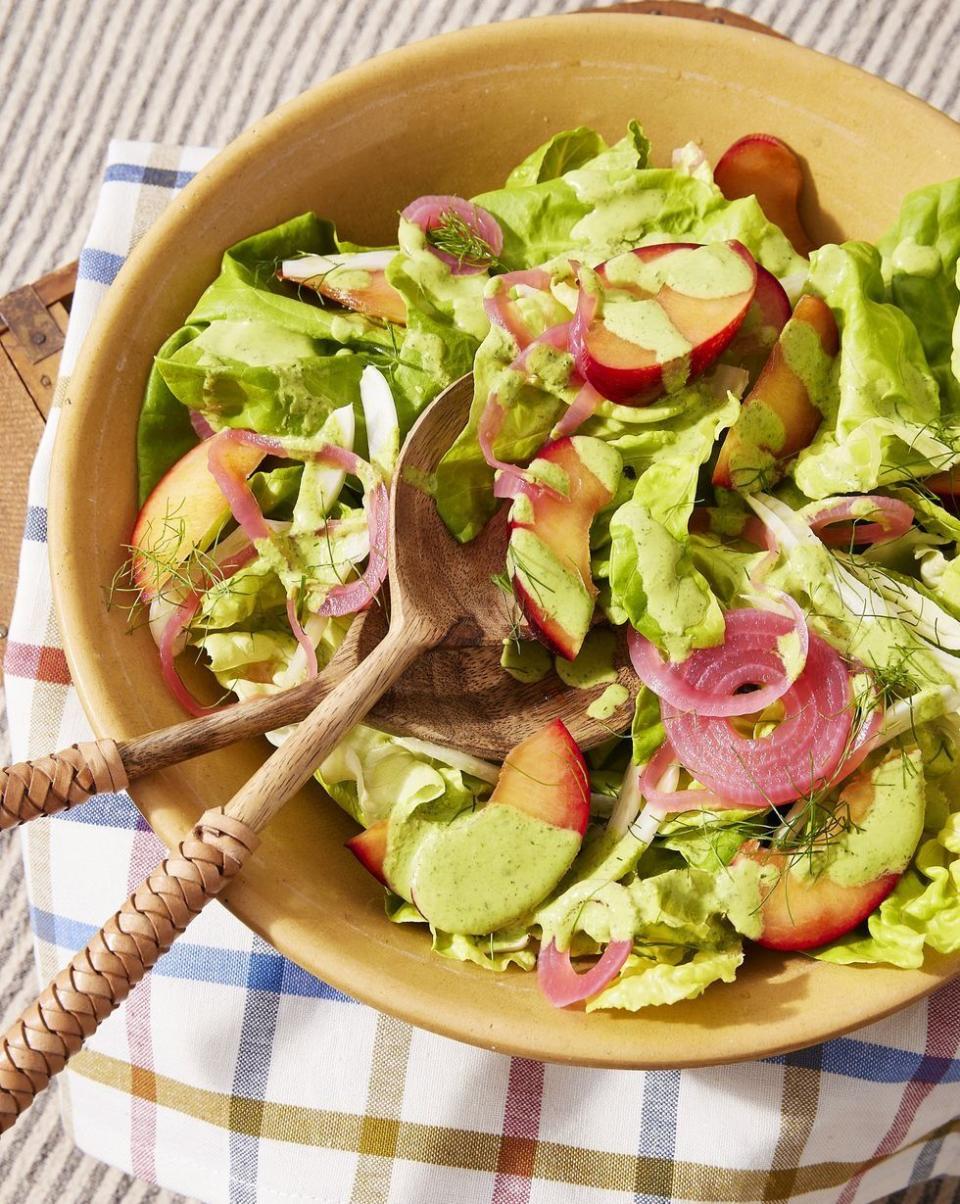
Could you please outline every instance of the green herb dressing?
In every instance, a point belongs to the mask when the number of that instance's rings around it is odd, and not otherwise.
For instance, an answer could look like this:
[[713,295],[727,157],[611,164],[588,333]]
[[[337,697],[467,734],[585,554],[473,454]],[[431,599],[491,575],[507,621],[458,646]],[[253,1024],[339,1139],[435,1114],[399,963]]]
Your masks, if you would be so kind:
[[818,332],[806,322],[790,318],[780,335],[779,342],[786,364],[803,385],[812,404],[825,413],[831,408],[836,389],[834,377],[836,364],[834,358],[825,353]]
[[928,278],[936,278],[942,269],[941,258],[937,247],[918,244],[911,236],[896,244],[890,260],[890,266],[893,272]]
[[[870,774],[873,797],[865,813],[851,822],[846,832],[820,852],[815,846],[811,855],[797,854],[789,871],[801,878],[816,877],[823,873],[839,886],[854,887],[869,883],[887,874],[901,872],[910,861],[923,829],[925,805],[925,784],[919,751],[906,756],[894,756],[880,763]],[[842,803],[838,805],[837,815],[842,819],[844,813]]]
[[516,680],[527,684],[539,682],[549,674],[552,664],[550,653],[543,645],[535,641],[508,639],[503,640],[503,650],[500,662],[502,668]]
[[[524,917],[556,886],[575,858],[581,843],[579,834],[569,829],[559,828],[508,805],[489,804],[474,812],[460,815],[447,825],[438,826],[420,841],[414,852],[410,886],[412,900],[432,926],[450,932],[482,934],[499,929]],[[390,830],[391,856],[395,856],[395,834]]]
[[654,300],[611,300],[604,306],[603,323],[618,338],[652,352],[656,362],[661,364],[685,357],[691,350],[691,344],[675,327],[664,309]]
[[589,717],[599,720],[605,720],[611,718],[622,704],[626,702],[629,697],[629,691],[622,685],[618,683],[608,686],[600,697],[593,701],[587,708],[586,712]]
[[316,356],[316,346],[311,338],[282,326],[259,321],[219,320],[210,324],[194,342],[195,348],[201,348],[217,358],[237,360],[254,367],[273,366]]
[[580,651],[572,662],[559,657],[554,660],[557,674],[565,684],[573,688],[584,690],[592,689],[602,684],[615,682],[617,676],[614,660],[616,645],[616,634],[608,628],[596,628],[588,633]]

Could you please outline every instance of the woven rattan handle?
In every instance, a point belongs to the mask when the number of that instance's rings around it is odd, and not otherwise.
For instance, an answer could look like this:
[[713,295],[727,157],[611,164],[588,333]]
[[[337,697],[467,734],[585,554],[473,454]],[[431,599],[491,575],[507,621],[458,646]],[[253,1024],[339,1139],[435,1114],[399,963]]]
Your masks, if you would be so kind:
[[76,744],[65,750],[33,761],[21,762],[0,770],[0,832],[44,815],[53,815],[86,801],[98,793],[125,789],[128,783],[127,774],[116,745],[111,739]]
[[0,1038],[0,1133],[9,1129],[98,1026],[120,1004],[207,903],[235,876],[260,839],[244,824],[216,809],[206,812],[173,856],[165,860],[48,986],[41,996]]

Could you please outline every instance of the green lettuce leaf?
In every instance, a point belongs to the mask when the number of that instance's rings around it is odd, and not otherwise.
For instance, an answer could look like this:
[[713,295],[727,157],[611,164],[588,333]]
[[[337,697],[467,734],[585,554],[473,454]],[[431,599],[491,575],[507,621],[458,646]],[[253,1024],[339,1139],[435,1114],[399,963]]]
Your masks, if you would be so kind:
[[[634,950],[616,981],[586,1003],[587,1011],[609,1008],[637,1009],[697,997],[712,981],[732,981],[743,958],[742,939],[722,916],[730,904],[725,894],[729,877],[687,867],[636,879],[627,884],[607,888],[607,913],[612,914],[609,897],[615,889],[627,896],[632,911]],[[603,905],[592,901],[586,905],[580,923],[595,940],[618,939],[613,928],[609,933],[603,929]]]
[[595,131],[587,127],[579,127],[575,130],[559,132],[534,151],[509,174],[505,188],[524,188],[558,178],[567,172],[583,166],[609,148],[602,137]]
[[474,801],[475,793],[469,789],[459,771],[409,749],[401,739],[362,725],[353,729],[319,767],[316,776],[328,793],[365,828],[395,813],[409,816],[423,809],[423,805],[441,802],[453,815]]
[[645,685],[641,685],[637,692],[631,729],[632,757],[633,762],[638,765],[645,765],[665,740],[665,731],[661,716],[659,699],[655,693]]
[[[169,388],[155,363],[151,368],[137,429],[137,451],[139,504],[142,505],[151,491],[172,465],[198,443],[199,439],[190,422],[189,412]],[[165,341],[158,353],[158,358],[169,358],[198,335],[199,328],[184,326]]]
[[[731,937],[728,946],[719,948],[697,947],[686,960],[677,962],[653,956],[631,954],[617,979],[607,988],[586,1003],[586,1012],[613,1008],[636,1011],[644,1007],[666,1005],[700,996],[708,986],[715,982],[733,982],[744,955],[741,943]],[[657,952],[669,951],[670,945],[658,947]]]
[[879,242],[884,278],[888,283],[891,300],[908,316],[916,328],[931,371],[939,386],[942,413],[960,417],[960,381],[951,365],[953,346],[953,329],[960,305],[960,294],[956,281],[960,251],[960,178],[940,184],[931,185],[909,194],[904,201],[897,223]]
[[503,189],[482,194],[473,199],[497,218],[504,232],[503,262],[510,269],[534,266],[566,252],[592,265],[647,241],[739,239],[769,271],[781,277],[803,272],[806,266],[779,229],[767,220],[754,197],[728,202],[711,181],[693,177],[682,170],[647,167],[649,144],[637,122],[631,122],[625,139],[591,157],[585,157],[591,146],[589,131],[579,130],[560,136],[528,157]]
[[438,465],[433,490],[441,516],[455,537],[464,542],[476,537],[499,504],[492,494],[494,474],[484,460],[477,438],[477,429],[491,393],[496,392],[506,418],[493,447],[498,457],[510,462],[528,462],[549,436],[550,431],[577,392],[569,383],[572,356],[543,345],[531,359],[536,365],[536,377],[531,380],[510,368],[517,351],[511,336],[494,325],[480,346],[474,365],[474,396],[467,425]]
[[736,420],[740,404],[732,394],[719,398],[704,384],[688,388],[686,409],[672,425],[670,441],[660,448],[637,480],[632,498],[616,511],[610,521],[610,617],[617,623],[627,619],[674,660],[681,660],[694,648],[714,645],[722,639],[724,627],[721,608],[705,577],[694,565],[687,528],[696,497],[700,468],[709,458],[719,433]]
[[317,433],[332,411],[350,403],[362,421],[359,387],[364,358],[350,353],[324,354],[321,343],[287,327],[259,320],[220,320],[169,355],[158,356],[156,366],[166,385],[182,404],[201,411],[217,425],[238,427],[273,434],[310,436]]
[[957,434],[943,429],[937,382],[931,372],[916,328],[903,310],[886,301],[878,251],[864,242],[824,246],[812,254],[809,284],[830,305],[842,334],[836,391],[824,403],[824,420],[811,446],[800,452],[791,472],[804,495],[817,499],[836,494],[869,492],[880,486],[930,474],[948,466],[960,445]]
[[[906,969],[917,969],[923,966],[925,945],[945,955],[960,951],[960,812],[952,811],[936,831],[920,844],[912,865],[898,882],[894,890],[867,920],[868,937],[857,932],[840,939],[815,955],[820,959],[841,964],[866,963],[890,964]],[[957,783],[953,781],[948,797],[955,802]]]

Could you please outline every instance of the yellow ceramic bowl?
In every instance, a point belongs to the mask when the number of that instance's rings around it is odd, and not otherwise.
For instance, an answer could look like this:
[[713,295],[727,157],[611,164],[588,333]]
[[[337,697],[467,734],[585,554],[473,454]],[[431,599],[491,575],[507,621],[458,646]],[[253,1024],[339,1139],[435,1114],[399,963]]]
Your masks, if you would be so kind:
[[[508,170],[550,133],[585,123],[616,139],[630,117],[638,116],[653,141],[655,162],[668,161],[671,148],[695,137],[713,160],[737,136],[760,129],[781,135],[810,167],[804,214],[818,238],[880,235],[909,189],[960,174],[960,140],[955,123],[890,85],[787,42],[710,24],[658,17],[586,14],[503,24],[444,36],[360,65],[294,100],[238,138],[179,197],[140,244],[109,292],[70,389],[57,444],[50,513],[55,592],[70,668],[97,734],[126,738],[183,717],[163,687],[154,646],[144,629],[127,634],[122,613],[105,611],[103,590],[121,561],[135,511],[134,433],[152,355],[216,274],[225,247],[310,208],[335,220],[343,234],[362,243],[390,242],[400,207],[421,193],[473,194],[500,184]],[[735,984],[713,986],[698,1000],[632,1015],[554,1011],[543,1002],[533,975],[492,973],[432,956],[423,930],[386,921],[380,888],[342,847],[355,826],[315,787],[292,800],[267,832],[261,850],[225,900],[239,917],[301,966],[363,1001],[429,1029],[469,1042],[536,1058],[605,1066],[687,1066],[754,1057],[805,1045],[880,1017],[923,995],[960,970],[960,958],[929,958],[923,971],[839,967],[751,950]],[[135,799],[164,842],[173,844],[205,807],[225,801],[265,758],[268,745],[258,740],[138,782]]]

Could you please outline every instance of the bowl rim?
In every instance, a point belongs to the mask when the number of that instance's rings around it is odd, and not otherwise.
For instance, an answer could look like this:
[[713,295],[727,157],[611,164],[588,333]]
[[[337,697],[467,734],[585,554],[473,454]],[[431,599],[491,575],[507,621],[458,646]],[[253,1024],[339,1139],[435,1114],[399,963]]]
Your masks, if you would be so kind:
[[[733,26],[693,21],[685,17],[609,11],[559,14],[501,22],[444,33],[365,60],[293,97],[254,123],[219,151],[162,213],[131,252],[102,301],[75,363],[66,399],[59,409],[49,484],[49,543],[53,600],[71,679],[86,717],[98,737],[121,736],[124,716],[110,704],[110,686],[98,676],[97,653],[81,637],[86,625],[73,583],[79,567],[66,556],[72,493],[83,476],[74,435],[96,413],[92,386],[105,337],[123,313],[129,291],[145,273],[154,253],[206,198],[239,170],[264,140],[272,141],[321,101],[346,94],[387,70],[418,61],[425,68],[442,59],[450,46],[494,41],[522,28],[531,34],[556,28],[561,17],[571,28],[580,23],[585,38],[592,23],[620,23],[635,36],[638,20],[656,23],[656,29],[696,30],[696,36],[720,47],[748,43],[769,57],[793,59],[831,71],[835,87],[845,80],[894,100],[899,107],[912,109],[918,122],[938,123],[955,135],[959,127],[949,116],[886,80],[812,49]],[[775,1055],[823,1041],[876,1021],[920,999],[960,973],[960,954],[947,958],[928,951],[922,970],[898,971],[904,987],[887,995],[887,1002],[847,1022],[800,1026],[794,1037],[702,1056],[678,1053],[674,1047],[644,1060],[614,1055],[584,1056],[563,1042],[543,1042],[534,1032],[521,1041],[501,1033],[491,1019],[490,1030],[477,1034],[431,1010],[431,999],[415,993],[386,1000],[367,985],[353,981],[341,961],[335,971],[308,964],[305,968],[364,1003],[426,1030],[504,1053],[581,1066],[636,1069],[707,1066]],[[296,944],[268,927],[271,917],[245,898],[240,881],[220,899],[236,917],[294,962],[299,962]],[[162,838],[174,833],[149,813],[131,794],[137,807]],[[625,1021],[643,1025],[643,1013],[625,1017]]]

